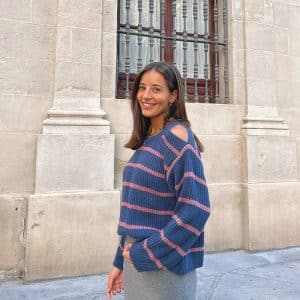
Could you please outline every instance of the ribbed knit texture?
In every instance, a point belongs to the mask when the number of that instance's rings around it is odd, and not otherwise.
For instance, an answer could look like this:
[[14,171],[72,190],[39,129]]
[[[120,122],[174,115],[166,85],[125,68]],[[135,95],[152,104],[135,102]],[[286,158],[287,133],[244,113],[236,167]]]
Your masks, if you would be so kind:
[[[120,241],[113,265],[123,270],[123,258],[122,253],[126,235],[130,236],[138,240],[131,248],[130,254],[133,264],[137,271],[151,271],[161,269],[166,269],[177,274],[183,275],[203,264],[204,244],[204,226],[210,214],[209,196],[202,163],[191,129],[178,121],[170,122],[158,135],[148,137],[143,145],[136,150],[124,168],[120,217],[118,231]],[[172,127],[180,124],[185,127],[188,133],[188,142],[184,141],[171,132]]]

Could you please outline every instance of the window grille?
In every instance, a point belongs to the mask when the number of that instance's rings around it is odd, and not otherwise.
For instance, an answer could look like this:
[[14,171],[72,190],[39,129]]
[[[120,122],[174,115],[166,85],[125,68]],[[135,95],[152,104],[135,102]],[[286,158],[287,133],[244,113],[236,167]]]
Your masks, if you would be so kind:
[[154,61],[164,61],[174,64],[182,74],[184,82],[184,97],[187,102],[229,103],[228,74],[228,45],[227,22],[227,0],[218,1],[198,0],[171,0],[167,1],[141,0],[118,0],[118,46],[117,69],[117,84],[116,93],[117,98],[129,98],[131,86],[138,72],[147,64]]

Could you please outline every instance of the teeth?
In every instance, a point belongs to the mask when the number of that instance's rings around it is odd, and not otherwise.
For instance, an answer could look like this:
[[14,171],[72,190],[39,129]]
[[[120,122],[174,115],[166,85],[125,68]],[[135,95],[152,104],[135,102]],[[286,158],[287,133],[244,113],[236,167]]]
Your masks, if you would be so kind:
[[152,107],[154,105],[147,103],[143,103],[143,106],[147,108]]

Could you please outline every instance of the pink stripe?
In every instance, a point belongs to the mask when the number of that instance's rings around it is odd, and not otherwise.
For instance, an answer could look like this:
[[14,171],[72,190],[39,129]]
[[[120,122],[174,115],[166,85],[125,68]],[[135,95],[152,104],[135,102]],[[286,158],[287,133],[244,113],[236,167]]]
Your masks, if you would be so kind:
[[179,196],[178,201],[192,205],[197,207],[205,211],[210,212],[210,208],[202,204],[195,200],[190,199],[186,198],[180,197]]
[[143,150],[151,153],[162,159],[163,159],[163,158],[162,154],[157,151],[154,149],[150,147],[146,146],[143,146],[138,149],[139,150]]
[[147,253],[152,261],[154,262],[159,269],[161,269],[165,268],[163,264],[160,261],[160,260],[155,257],[152,251],[148,248],[147,244],[147,240],[145,238],[143,245],[144,248]]
[[163,232],[163,230],[161,230],[160,233],[161,239],[170,247],[176,250],[179,254],[179,255],[184,256],[186,255],[185,251],[180,247],[172,242],[168,239],[166,237]]
[[177,157],[180,153],[174,146],[169,143],[164,135],[163,134],[162,138],[164,141],[164,142],[169,149],[176,154]]
[[194,227],[190,225],[185,223],[175,214],[174,213],[173,217],[175,220],[177,224],[194,233],[195,235],[200,236],[201,232],[202,231],[200,231]]
[[197,247],[189,249],[190,250],[186,253],[195,252],[199,252],[204,251],[204,247]]
[[123,182],[123,186],[127,186],[133,188],[146,192],[159,196],[164,197],[172,197],[175,195],[171,193],[159,192],[155,190],[139,185],[131,182]]
[[124,250],[123,245],[122,247],[121,243],[119,243],[119,246],[122,251]]
[[178,190],[184,181],[185,178],[190,177],[197,181],[198,182],[206,186],[207,185],[205,180],[204,180],[196,175],[192,172],[185,172],[182,178],[179,183],[175,186],[175,189]]
[[126,166],[130,166],[136,168],[138,168],[154,176],[161,178],[165,178],[165,174],[160,173],[153,170],[141,164],[137,163],[127,163]]
[[128,208],[149,213],[151,213],[159,215],[173,215],[173,211],[171,211],[157,210],[140,206],[136,205],[133,205],[126,202],[122,202],[121,205],[122,206],[128,207]]
[[189,144],[187,144],[181,151],[176,158],[169,167],[169,170],[167,172],[167,178],[168,178],[172,169],[176,163],[183,155],[187,150],[191,150],[200,160],[199,152],[198,154],[197,151]]
[[159,232],[160,230],[156,228],[152,227],[145,226],[139,225],[134,225],[128,224],[124,222],[120,221],[119,224],[119,225],[128,229],[136,229],[147,230],[151,230]]

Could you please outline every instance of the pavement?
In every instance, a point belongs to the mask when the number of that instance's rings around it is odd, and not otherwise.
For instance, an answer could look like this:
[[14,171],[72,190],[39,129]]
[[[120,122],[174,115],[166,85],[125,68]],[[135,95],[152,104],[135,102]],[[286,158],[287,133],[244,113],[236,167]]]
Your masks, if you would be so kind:
[[[276,299],[285,300],[300,299],[300,247],[278,250],[251,253],[243,251],[224,252],[205,255],[205,262],[202,268],[197,269],[198,283],[198,300],[206,299],[235,300],[251,300]],[[0,283],[0,300],[17,300],[21,299],[32,300],[103,300],[107,299],[105,294],[107,274],[101,274],[95,276],[79,277],[68,279],[52,280],[28,283],[24,283],[21,281],[6,281]],[[121,294],[112,298],[114,300],[124,300],[124,296]]]

